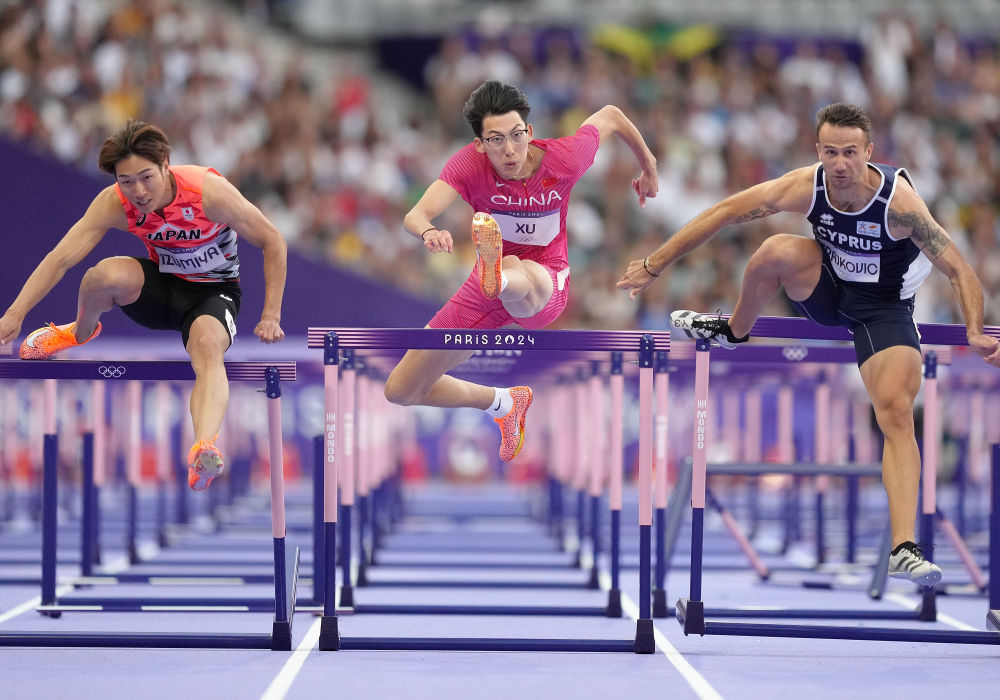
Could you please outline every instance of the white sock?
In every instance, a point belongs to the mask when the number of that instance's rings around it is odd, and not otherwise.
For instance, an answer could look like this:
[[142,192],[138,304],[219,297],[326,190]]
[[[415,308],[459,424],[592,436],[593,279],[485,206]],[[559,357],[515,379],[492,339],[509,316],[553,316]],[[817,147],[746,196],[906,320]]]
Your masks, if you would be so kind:
[[505,273],[501,270],[501,281],[500,290],[501,292],[505,290],[509,283],[509,281]]
[[501,418],[507,415],[513,407],[514,401],[509,388],[494,388],[495,394],[491,406],[483,410],[494,418]]

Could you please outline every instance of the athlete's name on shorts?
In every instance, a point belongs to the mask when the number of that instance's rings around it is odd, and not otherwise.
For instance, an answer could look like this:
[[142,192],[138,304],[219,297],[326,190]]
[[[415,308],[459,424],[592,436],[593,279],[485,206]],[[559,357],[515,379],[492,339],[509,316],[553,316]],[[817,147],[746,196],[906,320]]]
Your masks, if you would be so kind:
[[470,333],[462,334],[444,333],[444,343],[447,345],[463,347],[482,345],[497,346],[533,346],[536,340],[531,334],[517,333]]
[[221,256],[221,251],[216,247],[211,247],[206,249],[201,253],[189,254],[189,257],[180,257],[185,254],[178,251],[173,251],[169,253],[163,251],[159,251],[159,258],[161,266],[170,266],[182,269],[192,269],[197,270],[202,268],[206,264],[213,259]]

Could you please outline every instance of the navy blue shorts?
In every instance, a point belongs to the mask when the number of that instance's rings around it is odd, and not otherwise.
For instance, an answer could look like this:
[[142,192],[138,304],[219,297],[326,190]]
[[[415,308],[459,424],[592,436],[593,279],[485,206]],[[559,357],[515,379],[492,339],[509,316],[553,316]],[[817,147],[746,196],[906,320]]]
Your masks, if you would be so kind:
[[824,262],[820,279],[812,293],[805,301],[791,301],[804,315],[820,325],[846,327],[852,332],[859,368],[870,357],[881,350],[895,346],[910,346],[920,351],[919,333],[913,320],[914,300],[873,300],[865,297],[855,290],[840,283]]

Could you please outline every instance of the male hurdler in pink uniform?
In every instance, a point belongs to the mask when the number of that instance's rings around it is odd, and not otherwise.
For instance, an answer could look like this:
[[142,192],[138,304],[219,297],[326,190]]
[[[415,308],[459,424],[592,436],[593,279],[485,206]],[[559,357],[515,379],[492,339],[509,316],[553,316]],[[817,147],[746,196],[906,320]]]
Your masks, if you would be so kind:
[[[534,140],[532,126],[526,121],[531,108],[520,88],[489,80],[474,90],[464,107],[464,115],[476,138],[450,158],[440,175],[404,219],[404,226],[432,252],[452,252],[453,240],[450,231],[437,229],[431,222],[460,196],[476,210],[471,231],[478,255],[477,264],[464,284],[427,324],[432,328],[494,329],[513,324],[529,329],[539,329],[554,321],[565,308],[569,287],[566,217],[571,189],[592,164],[598,147],[616,132],[634,153],[643,172],[632,182],[641,206],[658,191],[656,161],[635,126],[617,107],[608,105],[589,117],[572,137]],[[533,398],[530,387],[495,388],[476,384],[444,374],[469,358],[475,350],[409,350],[387,379],[384,395],[394,404],[448,407],[476,407],[489,413],[501,429],[500,459],[510,461],[523,445],[526,414]]]

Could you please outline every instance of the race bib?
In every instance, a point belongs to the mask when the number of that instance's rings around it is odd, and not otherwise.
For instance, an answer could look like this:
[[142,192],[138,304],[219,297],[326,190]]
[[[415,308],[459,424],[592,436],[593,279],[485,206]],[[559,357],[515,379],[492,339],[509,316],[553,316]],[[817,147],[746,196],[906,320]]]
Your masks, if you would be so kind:
[[560,223],[559,210],[544,212],[491,212],[500,227],[503,240],[513,243],[527,245],[545,246],[552,242],[558,235],[560,231]]
[[879,281],[880,273],[880,258],[879,254],[867,255],[844,251],[831,245],[826,240],[820,240],[828,254],[828,257],[836,275],[841,279],[845,281],[874,283]]
[[187,248],[164,248],[154,247],[159,261],[159,270],[164,273],[177,274],[194,274],[212,271],[225,263],[225,257],[216,243],[212,241],[200,246]]

